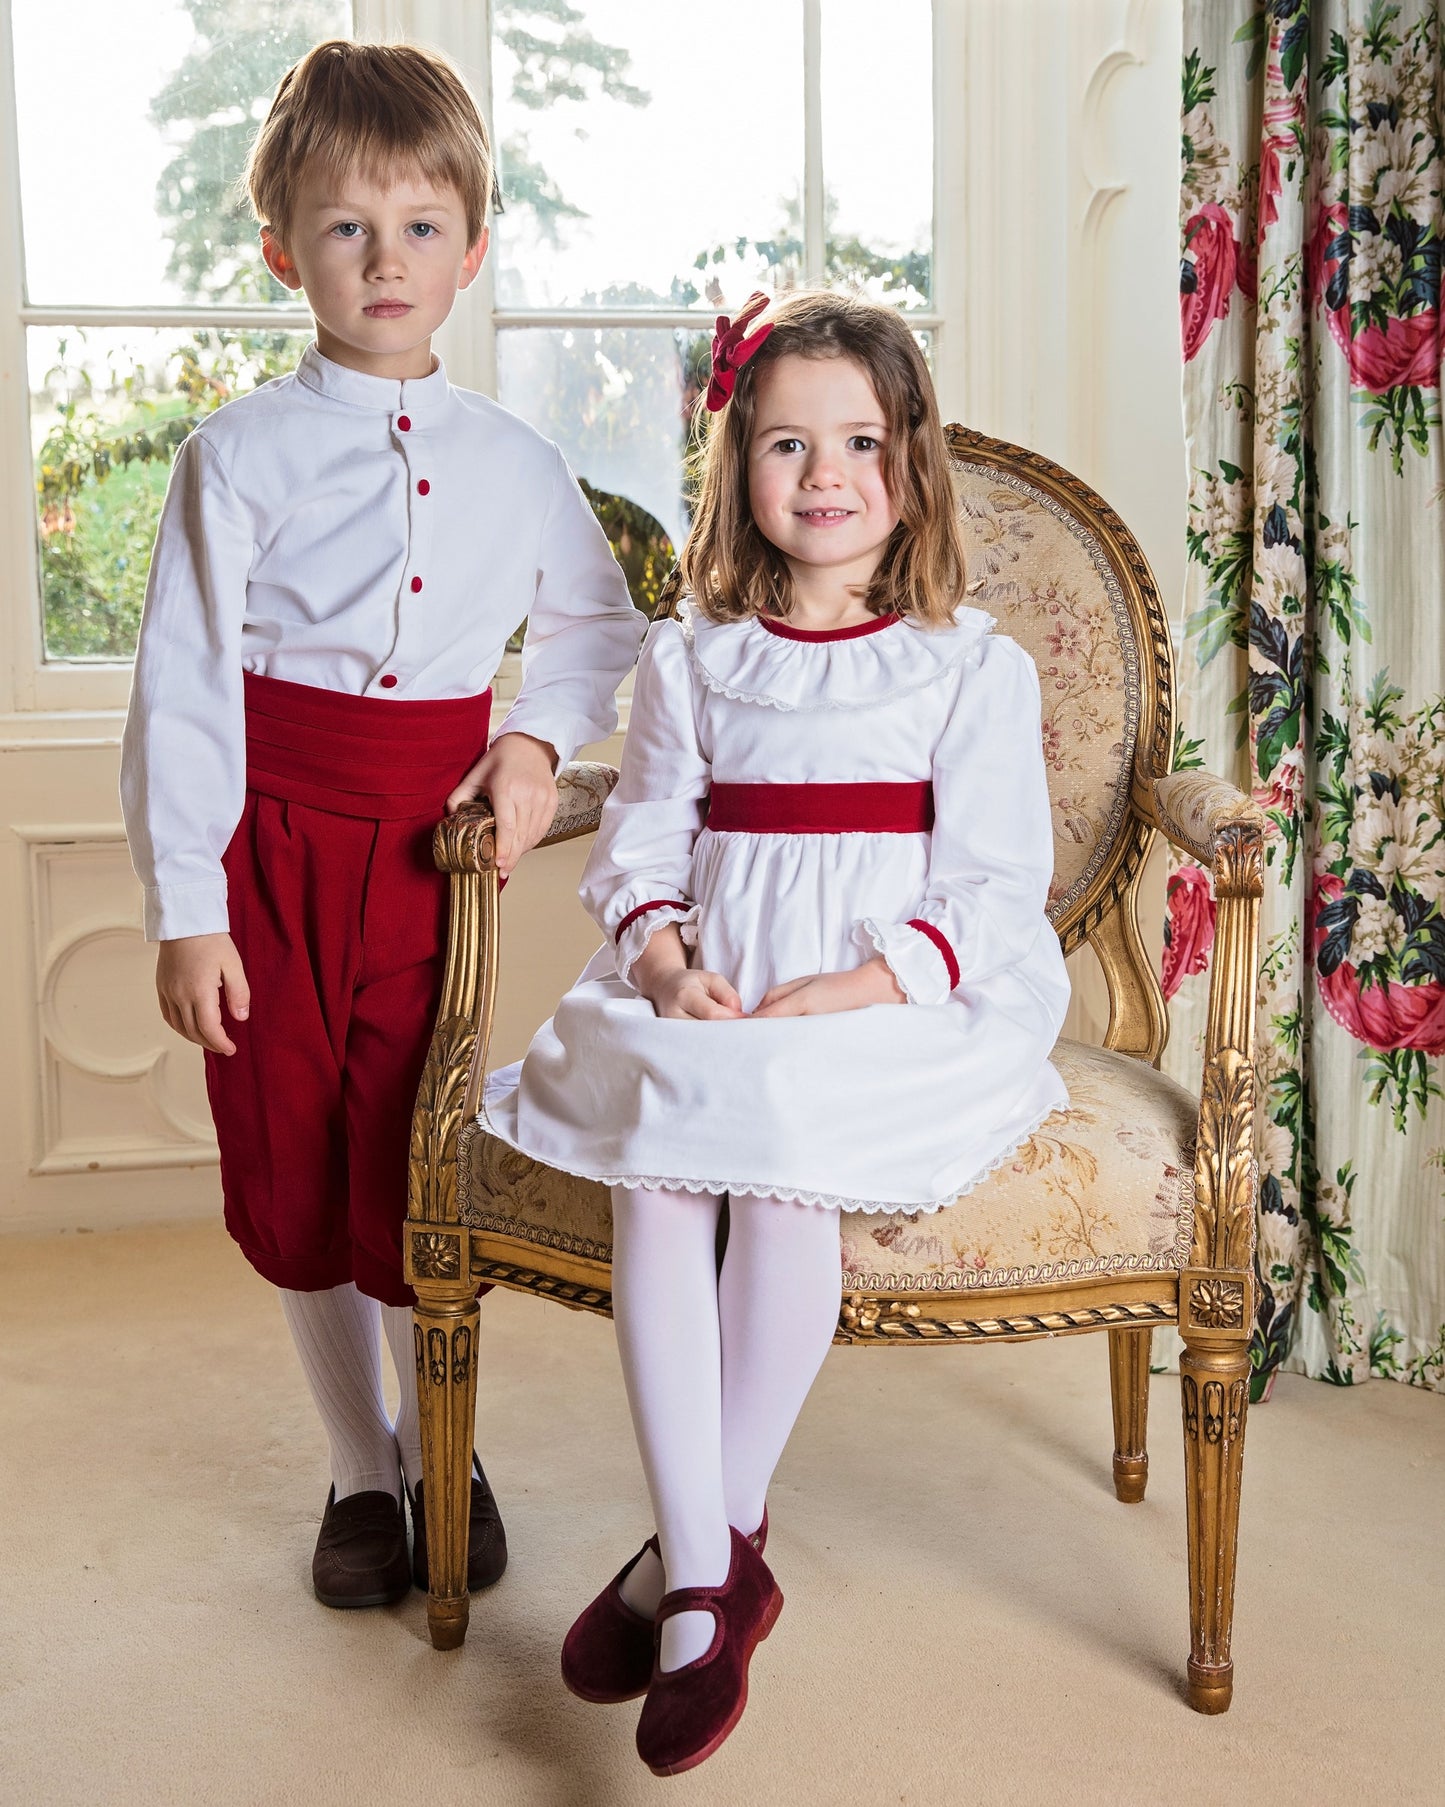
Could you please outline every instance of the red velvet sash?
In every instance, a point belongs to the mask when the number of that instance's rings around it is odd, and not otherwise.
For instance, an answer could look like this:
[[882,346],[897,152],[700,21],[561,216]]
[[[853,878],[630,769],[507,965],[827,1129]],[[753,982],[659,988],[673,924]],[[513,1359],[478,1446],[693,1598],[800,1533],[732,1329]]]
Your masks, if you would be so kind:
[[759,834],[920,833],[930,831],[934,821],[933,788],[928,781],[891,783],[887,782],[780,784],[768,783],[715,783],[711,790],[706,826],[713,831]]
[[359,696],[247,673],[245,677],[247,784],[252,791],[342,815],[392,821],[441,813],[448,794],[487,748],[492,692],[469,698],[418,701]]

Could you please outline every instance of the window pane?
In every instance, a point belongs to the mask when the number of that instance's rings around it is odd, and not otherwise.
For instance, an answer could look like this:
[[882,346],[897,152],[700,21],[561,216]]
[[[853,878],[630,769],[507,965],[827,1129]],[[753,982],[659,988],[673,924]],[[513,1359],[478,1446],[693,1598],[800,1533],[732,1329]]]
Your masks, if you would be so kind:
[[686,535],[688,516],[685,475],[692,408],[707,378],[710,339],[707,335],[659,330],[509,329],[499,335],[499,400],[557,442],[583,484],[627,574],[635,602],[649,611]]
[[309,335],[285,332],[31,329],[28,346],[46,656],[61,659],[126,659],[134,652],[152,543],[175,449],[197,420],[231,397],[295,366]]
[[506,211],[497,222],[497,293],[500,306],[689,304],[779,286],[777,264],[795,276],[801,267],[803,144],[802,7],[773,0],[732,0],[725,10],[664,0],[573,0],[566,13],[532,0],[495,0],[493,107]]
[[132,0],[71,0],[59,11],[49,0],[12,0],[28,300],[43,305],[154,305],[209,299],[272,301],[292,298],[263,269],[249,212],[233,195],[251,139],[282,71],[320,38],[350,34],[349,0]]
[[886,30],[877,29],[877,0],[823,0],[821,70],[824,178],[827,201],[827,269],[829,281],[904,305],[925,306],[930,303],[933,213],[932,7],[929,0],[888,0]]

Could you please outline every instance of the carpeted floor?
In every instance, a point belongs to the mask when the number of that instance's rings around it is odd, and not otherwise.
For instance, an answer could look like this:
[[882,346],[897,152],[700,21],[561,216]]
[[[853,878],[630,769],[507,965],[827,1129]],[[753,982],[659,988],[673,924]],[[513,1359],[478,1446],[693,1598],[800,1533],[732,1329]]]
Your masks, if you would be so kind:
[[389,1611],[340,1615],[314,1603],[308,1564],[326,1484],[320,1441],[275,1301],[213,1225],[1,1243],[0,1382],[0,1801],[34,1807],[284,1803],[600,1807],[659,1799],[732,1807],[766,1804],[1042,1801],[1332,1807],[1441,1800],[1445,1458],[1445,1400],[1387,1383],[1351,1392],[1287,1377],[1249,1423],[1231,1714],[1209,1721],[1188,1711],[1178,1689],[1187,1638],[1177,1381],[1156,1378],[1151,1492],[1136,1508],[1112,1498],[1105,1343],[1099,1336],[988,1350],[834,1350],[773,1488],[770,1556],[789,1605],[755,1660],[749,1713],[725,1749],[690,1777],[655,1782],[631,1749],[637,1707],[590,1708],[561,1689],[556,1652],[569,1621],[648,1529],[609,1325],[533,1301],[495,1294],[484,1305],[480,1442],[508,1521],[513,1565],[496,1590],[475,1600],[469,1643],[449,1656],[428,1647],[421,1595]]

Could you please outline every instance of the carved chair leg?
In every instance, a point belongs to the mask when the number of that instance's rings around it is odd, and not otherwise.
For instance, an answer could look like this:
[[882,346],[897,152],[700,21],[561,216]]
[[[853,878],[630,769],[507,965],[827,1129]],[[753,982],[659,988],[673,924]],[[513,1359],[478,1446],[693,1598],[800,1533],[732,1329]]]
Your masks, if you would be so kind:
[[428,1628],[435,1649],[459,1648],[465,1638],[470,1611],[466,1578],[468,1523],[476,1396],[476,1357],[479,1310],[470,1281],[416,1284],[418,1303],[413,1316],[421,1423],[424,1489],[429,1570]]
[[1190,1705],[1201,1713],[1216,1714],[1228,1710],[1232,1694],[1233,1665],[1230,1653],[1241,1476],[1249,1375],[1248,1348],[1241,1339],[1223,1345],[1192,1342],[1188,1340],[1180,1363],[1184,1428],[1191,1635],[1187,1696]]
[[1153,1332],[1147,1329],[1109,1329],[1108,1334],[1110,1376],[1114,1432],[1113,1477],[1118,1500],[1135,1504],[1144,1498],[1148,1472],[1146,1437],[1149,1394],[1149,1366]]

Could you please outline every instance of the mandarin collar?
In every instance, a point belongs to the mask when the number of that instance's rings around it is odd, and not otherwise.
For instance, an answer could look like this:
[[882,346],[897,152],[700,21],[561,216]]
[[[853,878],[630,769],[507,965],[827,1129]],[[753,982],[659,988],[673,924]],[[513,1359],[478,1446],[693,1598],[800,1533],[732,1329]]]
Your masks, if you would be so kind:
[[321,354],[313,340],[304,351],[296,370],[297,379],[308,388],[332,400],[397,416],[404,416],[420,430],[439,414],[452,392],[440,357],[434,370],[425,377],[402,380],[379,377],[343,366]]

